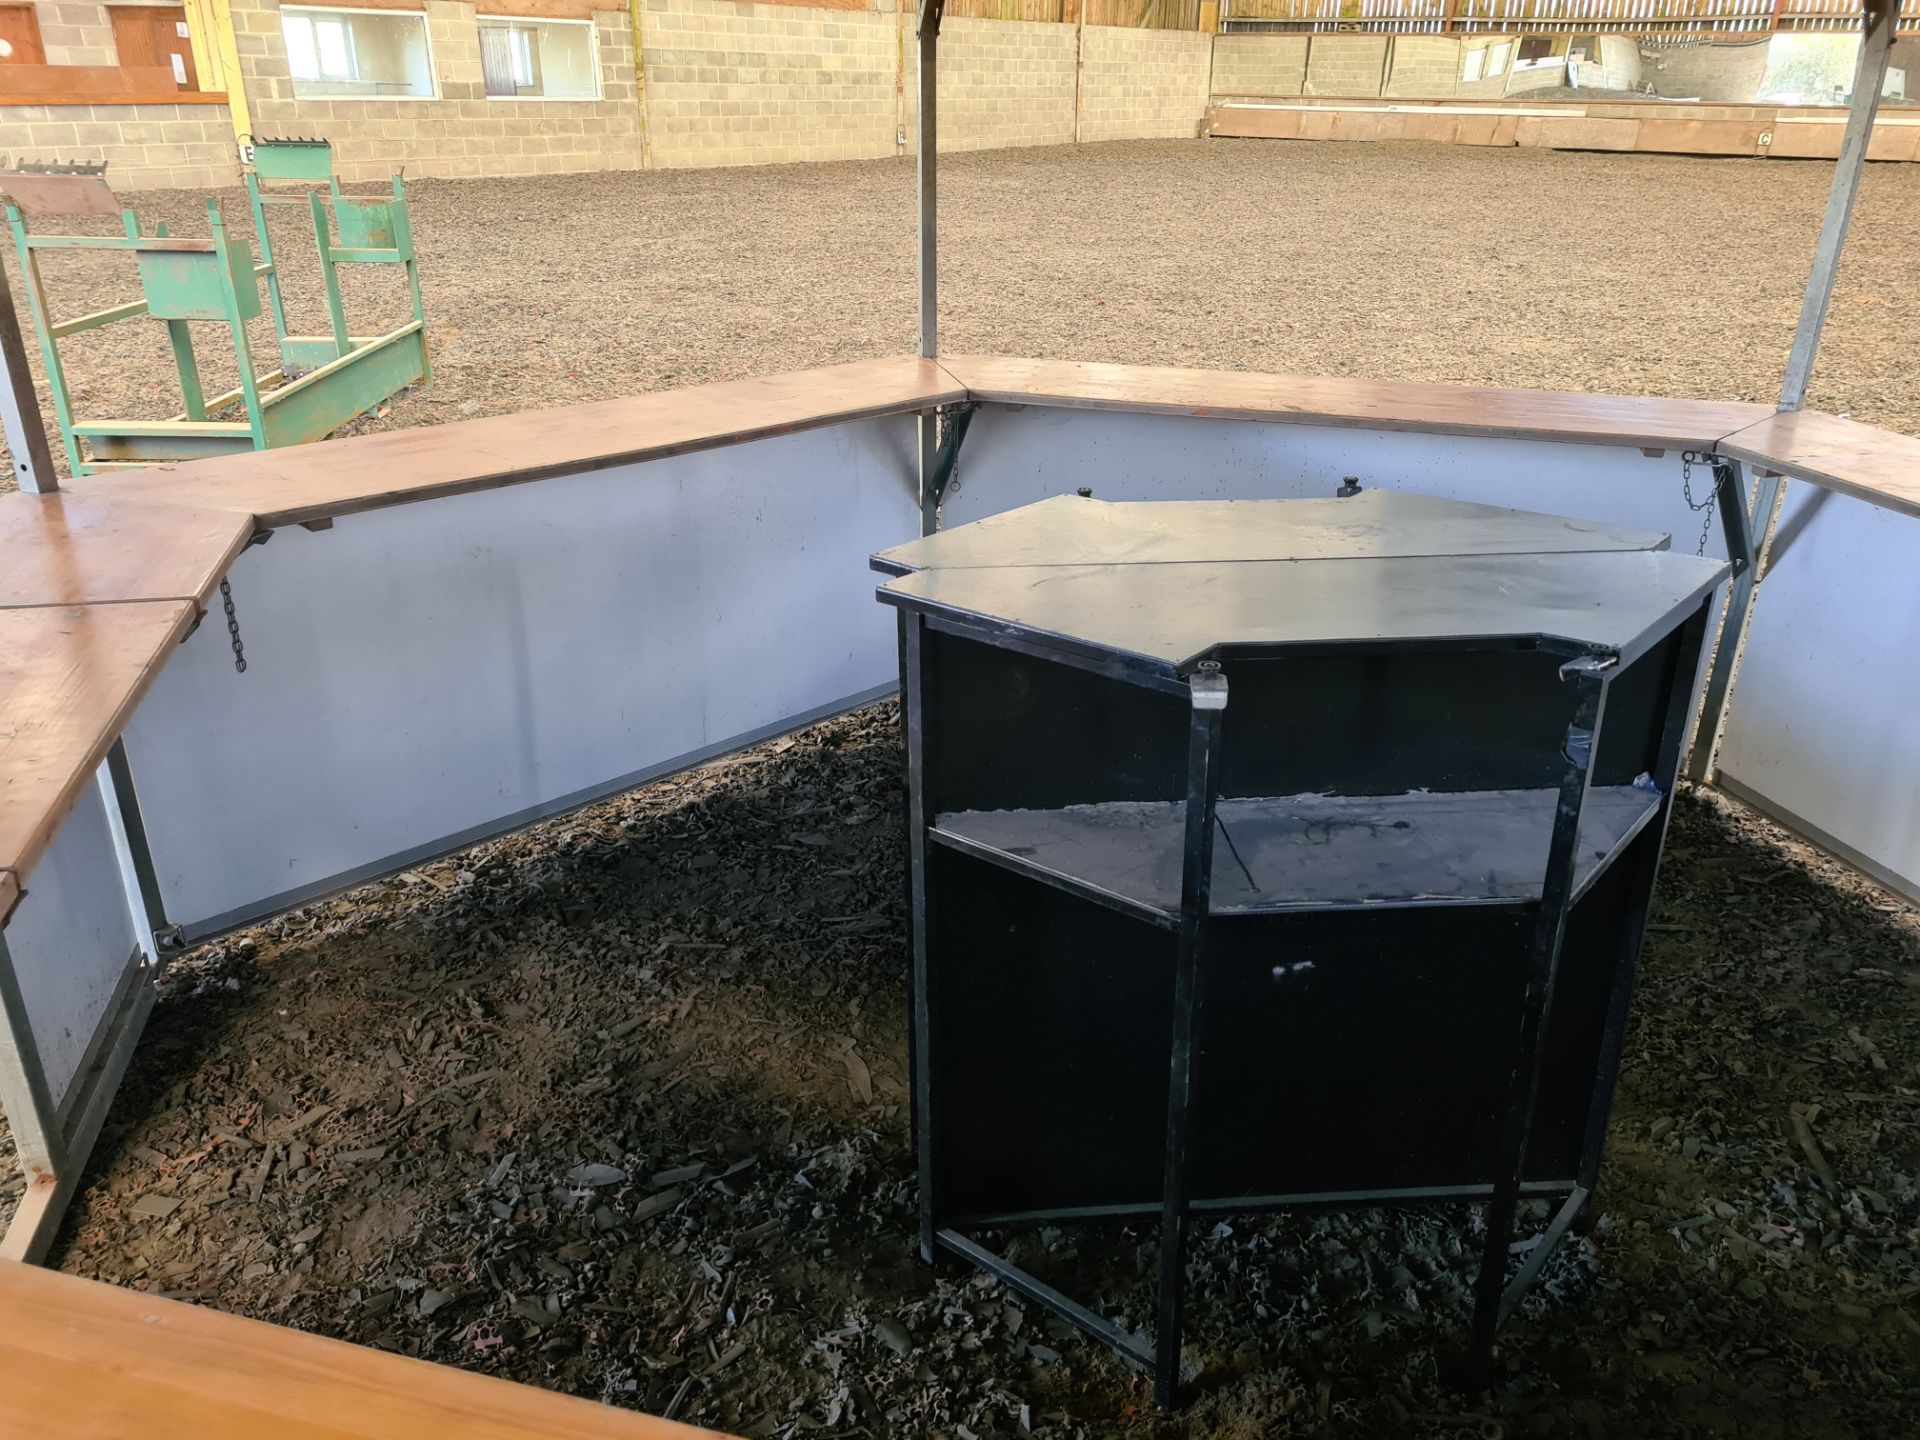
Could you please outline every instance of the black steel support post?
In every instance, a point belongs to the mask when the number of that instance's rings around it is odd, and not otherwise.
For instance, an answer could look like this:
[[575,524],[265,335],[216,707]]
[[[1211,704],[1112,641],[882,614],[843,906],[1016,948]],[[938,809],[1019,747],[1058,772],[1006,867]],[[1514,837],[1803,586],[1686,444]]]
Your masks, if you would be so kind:
[[1565,735],[1562,774],[1532,948],[1532,964],[1523,1001],[1501,1131],[1493,1194],[1486,1212],[1486,1239],[1477,1280],[1469,1359],[1477,1380],[1489,1372],[1494,1335],[1502,1317],[1510,1239],[1545,1058],[1550,1008],[1578,861],[1578,831],[1596,752],[1612,658],[1581,657],[1562,666],[1561,676],[1575,687],[1574,713]]
[[1594,1081],[1577,1179],[1589,1205],[1595,1188],[1622,1054],[1625,1028],[1655,880],[1672,811],[1673,794],[1689,718],[1693,682],[1711,613],[1709,601],[1683,627],[1672,661],[1668,699],[1652,778],[1662,791],[1660,813],[1652,823],[1653,838],[1644,840],[1632,861],[1626,892],[1633,897],[1622,935]]
[[[1712,779],[1714,757],[1739,650],[1744,638],[1759,576],[1756,537],[1765,533],[1777,498],[1777,486],[1762,485],[1750,515],[1742,482],[1742,468],[1738,461],[1719,455],[1713,457],[1717,499],[1726,547],[1734,568],[1729,595],[1685,771],[1690,779],[1703,782]],[[1692,676],[1680,681],[1690,695]]]
[[1197,1024],[1201,1000],[1201,964],[1209,903],[1222,722],[1227,701],[1227,683],[1216,662],[1205,662],[1192,677],[1182,893],[1173,985],[1173,1021],[1162,1200],[1159,1289],[1154,1372],[1154,1399],[1161,1408],[1172,1407],[1180,1378],[1185,1245],[1188,1216],[1188,1142]]
[[931,455],[927,461],[921,496],[921,533],[932,536],[938,528],[939,510],[956,472],[959,454],[977,406],[969,402],[941,408],[933,414],[938,423],[934,430],[935,439]]
[[926,791],[925,738],[928,674],[924,643],[927,622],[919,613],[901,611],[902,701],[906,749],[909,864],[910,976],[911,1122],[917,1161],[919,1209],[918,1249],[922,1260],[933,1264],[936,1254],[937,1211],[934,1179],[932,1006],[930,964],[932,889],[928,867],[927,834],[931,819]]

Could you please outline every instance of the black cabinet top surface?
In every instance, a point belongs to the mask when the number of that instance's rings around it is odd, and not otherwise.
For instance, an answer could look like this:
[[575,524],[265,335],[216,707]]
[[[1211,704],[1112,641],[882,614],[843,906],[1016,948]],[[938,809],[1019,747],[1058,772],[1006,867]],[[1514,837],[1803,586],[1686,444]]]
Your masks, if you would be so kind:
[[884,602],[1079,652],[1118,656],[1158,673],[1176,674],[1214,653],[1341,645],[1559,642],[1572,651],[1632,655],[1669,631],[1729,572],[1726,562],[1672,554],[1664,534],[1380,489],[1342,499],[1112,502],[1060,496],[882,552],[873,564],[896,576],[879,589]]

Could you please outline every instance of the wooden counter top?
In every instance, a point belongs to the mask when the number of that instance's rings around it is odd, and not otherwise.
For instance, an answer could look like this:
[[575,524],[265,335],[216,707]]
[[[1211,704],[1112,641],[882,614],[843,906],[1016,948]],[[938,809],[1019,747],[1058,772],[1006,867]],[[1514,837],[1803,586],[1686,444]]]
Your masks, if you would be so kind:
[[731,381],[566,407],[511,414],[90,477],[74,484],[78,492],[105,497],[165,498],[169,503],[244,513],[270,528],[576,472],[594,470],[964,400],[965,390],[935,362],[910,357],[872,360],[754,379]]
[[186,600],[0,609],[0,868],[29,886],[36,864],[178,641],[188,632],[196,608]]
[[1710,448],[1723,435],[1763,419],[1772,409],[1760,404],[1593,395],[1566,392],[1485,389],[1432,384],[1011,358],[951,356],[941,362],[976,400],[1209,417],[1665,448]]
[[45,495],[17,493],[0,496],[0,608],[158,600],[185,600],[203,607],[254,530],[251,517],[228,511],[198,510],[171,504],[130,503],[117,497],[63,491]]
[[1747,461],[1920,516],[1920,440],[1814,412],[1782,416],[1758,405],[960,355],[936,362],[910,357],[871,360],[811,370],[87,478],[56,496],[9,496],[0,501],[0,831],[0,865],[22,883],[180,633],[255,530],[652,459],[965,400],[1655,448],[1721,448]]
[[1821,412],[1773,413],[1757,423],[1727,436],[1718,447],[1726,454],[1910,515],[1920,517],[1920,438],[1894,433]]
[[78,1440],[450,1440],[713,1440],[715,1433],[595,1403],[20,1264],[0,1261],[0,1393],[8,1434]]

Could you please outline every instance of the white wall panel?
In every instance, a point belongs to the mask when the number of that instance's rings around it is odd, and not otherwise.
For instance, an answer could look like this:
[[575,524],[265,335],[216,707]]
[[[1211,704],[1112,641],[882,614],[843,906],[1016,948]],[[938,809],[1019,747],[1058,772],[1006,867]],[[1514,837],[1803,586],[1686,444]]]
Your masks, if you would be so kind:
[[240,557],[231,577],[249,669],[236,675],[217,610],[170,663],[129,729],[128,747],[170,920],[200,931],[468,841],[807,720],[891,687],[898,667],[893,617],[874,601],[868,554],[917,533],[913,419],[901,416],[345,517],[323,533],[290,528]]
[[22,898],[5,928],[5,939],[53,1102],[58,1107],[85,1059],[138,944],[99,785],[88,788],[31,875]]
[[[987,406],[975,415],[943,513],[943,526],[954,525],[1085,486],[1105,499],[1274,498],[1333,495],[1345,475],[1357,475],[1364,486],[1386,487],[1669,532],[1677,552],[1694,553],[1703,525],[1683,499],[1680,451],[1653,459],[1632,448],[1038,407]],[[1717,519],[1707,537],[1706,554],[1725,558],[1725,547]],[[1696,469],[1693,492],[1698,499],[1712,493],[1712,473]]]
[[1806,484],[1791,484],[1776,532],[1773,563],[1761,582],[1719,757],[1722,783],[1913,895],[1920,889],[1920,669],[1912,660],[1920,650],[1920,521]]

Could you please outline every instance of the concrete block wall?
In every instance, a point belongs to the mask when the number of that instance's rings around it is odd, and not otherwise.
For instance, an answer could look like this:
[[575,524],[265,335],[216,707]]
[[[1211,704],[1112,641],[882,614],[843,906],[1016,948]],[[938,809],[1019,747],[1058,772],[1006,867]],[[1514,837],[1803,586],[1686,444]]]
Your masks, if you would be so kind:
[[1198,32],[1086,26],[1082,38],[1079,140],[1083,142],[1154,138],[1191,138],[1196,136],[1210,95],[1212,36]]
[[110,66],[117,64],[114,38],[105,6],[85,0],[37,0],[33,7],[47,63],[51,65]]
[[900,114],[900,49],[894,5],[882,12],[714,0],[646,0],[642,42],[652,164],[663,168],[871,158],[896,154]]
[[200,105],[77,105],[0,107],[0,159],[107,162],[107,179],[117,192],[162,188],[216,188],[240,183],[235,138],[226,106]]
[[1458,38],[1446,36],[1403,35],[1395,37],[1390,54],[1390,72],[1382,94],[1395,97],[1450,98],[1455,94],[1461,70],[1461,46]]
[[1319,96],[1376,97],[1380,95],[1385,74],[1389,37],[1376,35],[1321,34],[1314,36],[1308,58],[1305,94]]
[[1649,47],[1643,58],[1643,74],[1660,96],[1719,102],[1749,102],[1757,95],[1766,74],[1769,42],[1764,41],[1692,47]]
[[[1075,136],[1077,27],[1058,23],[1005,21],[952,17],[942,23],[939,58],[940,148],[945,151],[1073,143]],[[912,10],[907,11],[903,25],[907,144],[917,144],[917,47]]]
[[382,180],[402,165],[409,176],[464,177],[640,168],[644,136],[636,96],[630,26],[624,9],[593,11],[602,94],[598,101],[491,99],[485,93],[475,8],[464,0],[426,0],[425,11],[439,94],[436,99],[303,99],[295,95],[276,0],[232,0],[237,45],[256,135],[317,134],[332,141],[336,172],[346,181]]
[[1219,35],[1214,41],[1212,93],[1221,95],[1294,96],[1304,93],[1309,37],[1303,34],[1228,33]]

